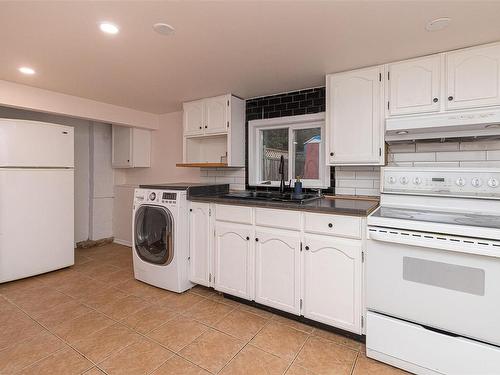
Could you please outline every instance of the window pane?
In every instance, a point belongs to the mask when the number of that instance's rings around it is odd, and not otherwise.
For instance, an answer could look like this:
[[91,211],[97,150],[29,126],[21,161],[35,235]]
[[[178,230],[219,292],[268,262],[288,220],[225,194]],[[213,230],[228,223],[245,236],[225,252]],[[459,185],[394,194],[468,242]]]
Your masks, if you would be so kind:
[[301,179],[319,179],[320,148],[321,140],[321,128],[310,128],[308,129],[304,129],[294,130],[294,151],[295,177],[300,176]]
[[284,168],[285,180],[288,180],[288,158],[289,160],[288,149],[289,142],[288,137],[288,128],[278,129],[262,130],[262,172],[261,181],[279,181],[281,177],[279,173],[280,157],[284,156]]

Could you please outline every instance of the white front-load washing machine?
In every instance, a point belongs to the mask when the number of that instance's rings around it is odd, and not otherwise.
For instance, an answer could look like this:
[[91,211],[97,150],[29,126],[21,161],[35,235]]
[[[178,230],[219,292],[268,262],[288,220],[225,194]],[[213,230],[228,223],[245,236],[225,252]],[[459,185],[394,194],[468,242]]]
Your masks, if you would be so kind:
[[186,191],[143,188],[137,188],[134,193],[132,233],[134,275],[136,279],[163,289],[180,293],[194,286],[188,279],[189,257],[188,209],[187,204]]

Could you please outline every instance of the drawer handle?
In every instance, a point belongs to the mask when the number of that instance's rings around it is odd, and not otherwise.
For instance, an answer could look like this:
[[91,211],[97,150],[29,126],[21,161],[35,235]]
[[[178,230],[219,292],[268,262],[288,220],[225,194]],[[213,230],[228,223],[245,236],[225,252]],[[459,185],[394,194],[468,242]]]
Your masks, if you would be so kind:
[[332,222],[331,224],[330,222],[328,225],[329,228],[332,228],[333,226]]

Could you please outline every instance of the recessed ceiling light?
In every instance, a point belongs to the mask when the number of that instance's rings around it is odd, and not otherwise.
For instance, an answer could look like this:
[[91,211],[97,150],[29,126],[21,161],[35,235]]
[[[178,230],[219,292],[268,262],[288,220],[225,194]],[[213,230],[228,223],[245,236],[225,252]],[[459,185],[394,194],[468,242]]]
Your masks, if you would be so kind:
[[448,27],[451,21],[451,18],[447,17],[441,17],[443,18],[438,18],[431,21],[426,24],[425,29],[428,31],[438,31]]
[[171,25],[164,23],[157,23],[153,25],[154,32],[155,31],[160,34],[163,35],[167,36],[172,34],[176,31],[175,30]]
[[104,22],[100,24],[100,30],[103,32],[110,34],[116,34],[119,32],[119,28],[115,25],[111,23],[105,22]]
[[26,75],[33,75],[35,74],[35,70],[29,67],[23,66],[18,69],[20,72]]

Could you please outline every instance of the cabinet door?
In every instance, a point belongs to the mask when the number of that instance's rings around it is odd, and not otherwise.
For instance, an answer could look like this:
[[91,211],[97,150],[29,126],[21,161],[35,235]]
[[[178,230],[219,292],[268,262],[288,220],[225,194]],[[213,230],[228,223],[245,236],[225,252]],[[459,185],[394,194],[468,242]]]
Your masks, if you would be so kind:
[[446,97],[447,109],[458,109],[496,105],[500,105],[500,44],[491,45],[452,52],[446,54],[447,79],[447,90]]
[[383,118],[383,83],[381,78],[383,74],[383,66],[327,76],[327,110],[328,156],[330,165],[368,165],[383,164],[385,154],[382,149],[384,125]]
[[183,117],[184,135],[198,135],[203,134],[204,130],[204,100],[199,100],[197,101],[189,102],[183,104]]
[[228,115],[229,103],[229,95],[219,96],[220,97],[209,98],[204,100],[205,104],[205,133],[223,133],[227,132],[229,119]]
[[228,223],[216,222],[216,231],[214,283],[214,288],[219,291],[243,298],[251,300],[253,296],[253,286],[254,278],[252,277],[253,267],[253,239],[251,226]]
[[323,236],[310,236],[305,237],[304,246],[304,316],[311,319],[352,332],[361,334],[361,303],[362,296],[361,292],[362,278],[361,254],[362,250],[360,241],[341,239]]
[[151,141],[151,132],[150,130],[134,128],[132,132],[132,153],[133,167],[150,167]]
[[133,128],[113,125],[112,130],[112,167],[117,168],[129,168],[133,166],[132,153],[132,134]]
[[270,229],[257,228],[255,236],[255,270],[256,280],[255,301],[259,303],[298,315],[300,315],[300,237],[299,232],[287,231],[276,229]]
[[405,61],[389,65],[388,79],[389,87],[389,111],[390,115],[414,114],[439,111],[440,107],[440,85],[441,55],[435,55],[427,57]]
[[213,236],[213,230],[211,226],[210,208],[210,204],[206,203],[201,203],[191,202],[189,216],[189,238],[190,258],[189,279],[194,283],[210,286],[211,282],[211,247]]

